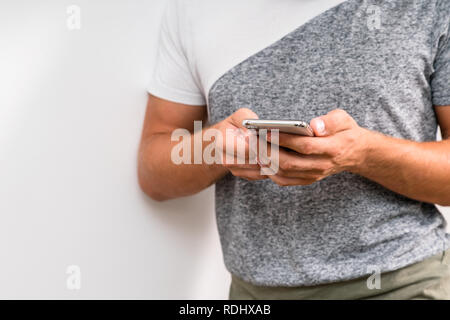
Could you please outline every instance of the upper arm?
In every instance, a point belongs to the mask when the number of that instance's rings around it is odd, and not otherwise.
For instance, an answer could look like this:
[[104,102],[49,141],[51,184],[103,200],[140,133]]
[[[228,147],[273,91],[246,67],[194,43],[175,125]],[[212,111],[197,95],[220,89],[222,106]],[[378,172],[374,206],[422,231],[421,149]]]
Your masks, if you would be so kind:
[[450,139],[450,106],[436,106],[435,108],[438,121],[439,125],[441,129],[442,137],[444,139]]
[[174,130],[179,128],[183,128],[192,132],[194,127],[194,120],[205,120],[206,116],[206,110],[205,106],[195,106],[178,103],[159,98],[153,95],[149,95],[143,130],[142,134],[141,143],[155,134],[170,133]]

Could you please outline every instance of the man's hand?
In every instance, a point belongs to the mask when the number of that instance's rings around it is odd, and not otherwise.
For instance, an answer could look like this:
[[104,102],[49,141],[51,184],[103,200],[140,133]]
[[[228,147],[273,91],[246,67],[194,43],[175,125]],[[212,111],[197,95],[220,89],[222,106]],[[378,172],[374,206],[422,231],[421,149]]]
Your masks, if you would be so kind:
[[[267,175],[261,175],[261,168],[257,163],[257,146],[249,146],[249,137],[253,134],[242,125],[242,121],[246,119],[258,119],[258,117],[252,110],[245,108],[241,108],[227,118],[216,125],[215,128],[221,131],[223,139],[222,153],[223,155],[222,165],[229,170],[230,173],[237,177],[252,181],[257,180],[267,179]],[[240,155],[238,152],[239,144],[245,145],[245,153]]]
[[[316,137],[310,137],[281,133],[279,135],[279,145],[294,151],[292,152],[280,148],[279,161],[279,169],[277,174],[268,177],[280,186],[305,185],[309,185],[326,177],[347,170],[351,170],[364,161],[367,146],[366,137],[372,133],[369,130],[359,127],[355,120],[346,112],[340,109],[336,109],[323,116],[313,119],[310,124],[314,131]],[[268,139],[270,142],[270,135]]]

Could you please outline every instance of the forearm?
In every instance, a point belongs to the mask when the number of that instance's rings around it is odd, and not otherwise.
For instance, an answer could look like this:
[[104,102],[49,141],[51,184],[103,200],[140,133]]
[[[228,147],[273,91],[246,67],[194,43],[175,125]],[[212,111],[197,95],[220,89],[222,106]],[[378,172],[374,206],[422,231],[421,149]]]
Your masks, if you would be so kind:
[[366,144],[363,161],[350,171],[361,175],[376,182],[393,191],[413,199],[426,202],[438,204],[446,206],[450,205],[450,140],[446,140],[438,142],[425,142],[421,143],[389,137],[369,130],[366,135]]
[[[172,149],[178,142],[171,141],[171,133],[162,133],[154,135],[142,143],[139,154],[138,176],[141,187],[146,193],[154,199],[160,201],[194,194],[206,188],[214,183],[228,172],[226,168],[218,164],[208,165],[203,162],[200,164],[176,164],[172,161],[171,156]],[[194,146],[194,134],[190,134],[191,146]],[[202,135],[204,132],[197,132],[196,135]]]

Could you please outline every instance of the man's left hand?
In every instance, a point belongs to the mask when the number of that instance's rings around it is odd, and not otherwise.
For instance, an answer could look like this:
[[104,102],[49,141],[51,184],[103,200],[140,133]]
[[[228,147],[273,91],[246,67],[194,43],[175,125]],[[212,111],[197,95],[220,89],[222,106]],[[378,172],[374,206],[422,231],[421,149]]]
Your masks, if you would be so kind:
[[[372,132],[359,126],[353,118],[346,112],[340,109],[336,109],[323,116],[313,119],[310,124],[314,131],[315,137],[302,136],[291,134],[279,133],[279,145],[295,152],[279,148],[279,167],[278,172],[274,175],[268,177],[280,186],[305,185],[309,185],[326,177],[344,171],[350,171],[358,166],[363,162],[368,149],[368,137]],[[267,139],[270,141],[270,134]]]

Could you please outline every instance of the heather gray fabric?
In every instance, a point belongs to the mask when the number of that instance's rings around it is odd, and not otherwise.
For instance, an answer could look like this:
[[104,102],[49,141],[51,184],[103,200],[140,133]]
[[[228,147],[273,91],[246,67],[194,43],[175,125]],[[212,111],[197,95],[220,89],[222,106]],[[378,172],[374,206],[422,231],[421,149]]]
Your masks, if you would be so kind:
[[[360,125],[389,135],[417,141],[434,141],[437,123],[432,104],[450,105],[450,55],[449,34],[450,0],[367,1],[351,0],[346,1],[316,17],[279,40],[232,68],[213,85],[208,95],[210,118],[212,122],[220,121],[242,107],[251,108],[262,118],[310,120],[335,108],[345,109]],[[393,192],[363,177],[344,172],[309,186],[280,187],[268,180],[251,182],[228,175],[216,184],[216,208],[218,225],[226,266],[231,273],[253,284],[271,286],[289,286],[312,285],[356,278],[370,273],[369,266],[377,266],[384,272],[394,270],[422,260],[450,247],[450,236],[445,233],[445,221],[434,205],[413,200]],[[367,7],[375,3],[380,9],[381,29],[371,29],[367,23],[373,11]]]

